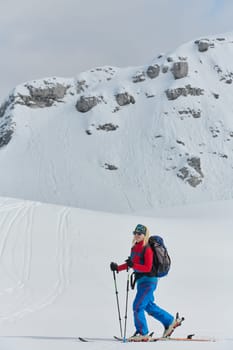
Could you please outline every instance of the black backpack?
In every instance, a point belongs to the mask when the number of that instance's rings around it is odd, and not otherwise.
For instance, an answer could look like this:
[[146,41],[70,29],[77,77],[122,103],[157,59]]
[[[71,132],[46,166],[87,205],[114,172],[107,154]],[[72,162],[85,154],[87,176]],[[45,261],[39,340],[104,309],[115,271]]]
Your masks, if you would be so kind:
[[[154,254],[153,259],[153,264],[151,272],[145,275],[151,276],[162,277],[163,277],[167,275],[170,269],[171,265],[171,259],[168,253],[167,249],[165,245],[162,237],[156,235],[150,237],[148,242]],[[143,252],[143,256],[144,255],[146,247],[145,247]]]
[[171,260],[166,247],[165,245],[162,237],[155,235],[150,237],[148,243],[143,249],[141,258],[141,262],[143,265],[144,261],[144,258],[145,250],[150,246],[153,252],[153,262],[151,271],[147,273],[135,272],[134,271],[131,275],[131,288],[134,289],[135,284],[138,279],[144,276],[155,277],[163,277],[167,275],[170,269],[171,264]]

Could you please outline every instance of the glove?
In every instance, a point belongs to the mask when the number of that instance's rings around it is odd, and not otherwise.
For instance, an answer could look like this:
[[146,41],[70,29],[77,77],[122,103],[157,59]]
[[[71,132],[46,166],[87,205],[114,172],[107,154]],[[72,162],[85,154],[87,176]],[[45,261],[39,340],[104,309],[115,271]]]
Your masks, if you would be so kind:
[[118,273],[118,264],[114,262],[112,262],[111,261],[110,266],[111,271],[117,271]]
[[128,267],[132,268],[133,266],[134,265],[132,260],[131,257],[128,257],[126,261],[125,259],[125,261]]

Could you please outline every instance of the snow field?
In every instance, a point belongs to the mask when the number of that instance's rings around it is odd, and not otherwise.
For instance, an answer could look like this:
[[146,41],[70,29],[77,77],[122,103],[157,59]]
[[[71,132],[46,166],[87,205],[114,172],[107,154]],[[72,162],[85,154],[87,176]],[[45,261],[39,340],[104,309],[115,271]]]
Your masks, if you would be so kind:
[[[231,233],[233,220],[228,213],[229,208],[233,206],[232,202],[221,202],[216,204],[187,208],[183,217],[181,208],[171,217],[169,210],[160,211],[158,217],[142,217],[112,214],[11,199],[1,198],[0,203],[0,326],[0,344],[6,349],[57,349],[112,349],[126,346],[139,348],[157,346],[157,344],[122,344],[109,342],[77,343],[74,338],[78,336],[104,337],[111,338],[114,334],[119,335],[119,328],[113,279],[109,266],[110,261],[123,262],[129,254],[133,230],[137,223],[146,224],[152,233],[161,234],[164,238],[172,258],[172,268],[168,277],[160,280],[156,294],[158,304],[173,313],[180,312],[185,318],[184,325],[176,330],[176,336],[194,333],[198,336],[213,336],[222,340],[216,343],[200,344],[180,344],[161,343],[158,348],[171,349],[217,349],[229,350],[232,345],[233,326],[231,321],[233,284],[231,276],[233,238]],[[117,282],[123,323],[125,309],[126,273],[117,274]],[[135,292],[130,290],[127,331],[128,336],[134,332],[131,307]],[[159,323],[148,317],[149,326],[158,336],[163,331]],[[198,219],[197,215],[199,210],[209,214]]]

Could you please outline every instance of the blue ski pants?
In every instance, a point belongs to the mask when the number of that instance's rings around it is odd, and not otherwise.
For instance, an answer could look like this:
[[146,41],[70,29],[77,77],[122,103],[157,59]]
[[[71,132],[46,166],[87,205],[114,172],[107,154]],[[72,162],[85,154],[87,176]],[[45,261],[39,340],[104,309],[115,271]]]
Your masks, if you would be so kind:
[[134,322],[136,331],[143,335],[148,334],[149,332],[145,315],[145,311],[154,318],[162,323],[165,328],[166,328],[173,322],[174,318],[171,314],[164,310],[154,303],[154,296],[153,294],[157,286],[158,280],[156,279],[147,278],[147,279],[141,282],[139,279],[137,282],[137,292],[133,304]]

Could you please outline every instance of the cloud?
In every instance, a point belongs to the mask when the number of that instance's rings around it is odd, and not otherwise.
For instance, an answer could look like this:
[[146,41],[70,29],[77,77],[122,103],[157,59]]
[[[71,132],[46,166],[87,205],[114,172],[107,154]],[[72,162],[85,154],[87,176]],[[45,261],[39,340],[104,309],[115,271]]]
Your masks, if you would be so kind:
[[0,45],[1,49],[0,84],[0,95],[7,95],[8,91],[16,85],[26,80],[52,75],[65,76],[69,77],[89,68],[103,65],[126,66],[146,64],[161,51],[168,52],[185,42],[201,36],[212,34],[220,34],[231,30],[233,3],[229,0],[222,1],[208,0],[119,0],[48,0],[43,2],[39,0],[21,0],[20,4],[15,0],[2,1],[0,7]]

